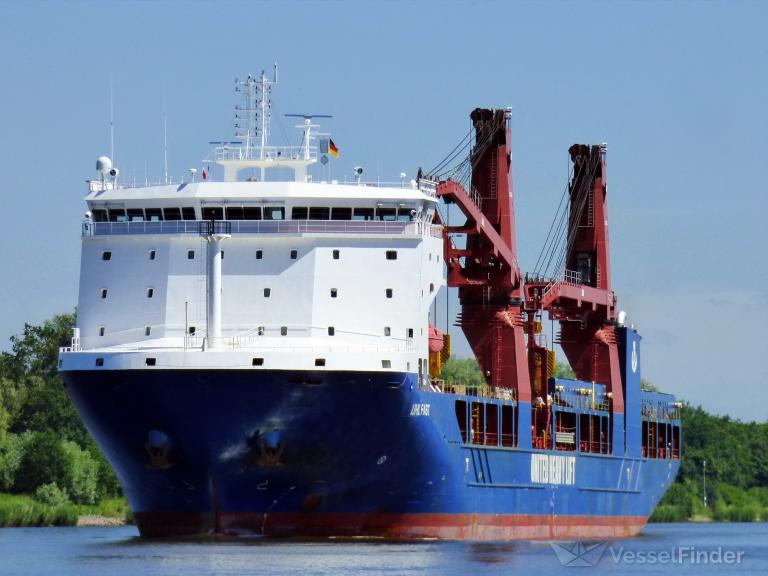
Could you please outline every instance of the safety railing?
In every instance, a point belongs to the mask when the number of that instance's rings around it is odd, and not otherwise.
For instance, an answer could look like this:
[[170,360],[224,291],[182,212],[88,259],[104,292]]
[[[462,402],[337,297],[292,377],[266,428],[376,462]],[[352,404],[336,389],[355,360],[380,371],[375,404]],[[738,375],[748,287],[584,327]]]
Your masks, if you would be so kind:
[[[316,233],[339,234],[378,234],[408,236],[420,236],[426,233],[436,237],[442,237],[442,230],[440,226],[427,224],[420,222],[389,221],[327,220],[242,220],[238,221],[227,221],[232,234],[312,234]],[[188,234],[198,236],[201,232],[201,224],[207,226],[209,222],[181,221],[83,222],[82,236],[137,235]],[[217,221],[218,225],[223,221]]]

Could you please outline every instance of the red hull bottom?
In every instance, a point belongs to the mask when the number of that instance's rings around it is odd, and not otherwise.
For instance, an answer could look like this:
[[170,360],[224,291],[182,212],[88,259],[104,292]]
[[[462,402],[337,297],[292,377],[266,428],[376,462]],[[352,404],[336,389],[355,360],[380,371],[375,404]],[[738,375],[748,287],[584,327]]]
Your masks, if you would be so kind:
[[507,515],[479,514],[365,514],[343,513],[326,514],[316,513],[221,513],[216,517],[194,513],[146,512],[134,514],[141,536],[154,537],[221,535],[257,535],[287,537],[346,537],[379,538],[396,540],[431,539],[462,540],[599,540],[631,537],[639,533],[646,523],[647,517],[629,516],[585,516]]

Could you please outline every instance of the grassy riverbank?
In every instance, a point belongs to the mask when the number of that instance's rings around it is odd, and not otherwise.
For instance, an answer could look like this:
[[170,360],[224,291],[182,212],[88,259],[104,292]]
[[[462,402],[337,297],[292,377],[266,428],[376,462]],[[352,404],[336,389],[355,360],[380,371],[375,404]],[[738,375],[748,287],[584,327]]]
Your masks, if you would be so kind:
[[37,500],[32,496],[20,494],[0,494],[0,527],[55,526],[73,526],[84,523],[82,519],[86,520],[85,524],[107,524],[128,523],[132,522],[132,516],[125,500],[121,498],[110,498],[93,505],[76,505],[68,502],[56,505],[47,504]]

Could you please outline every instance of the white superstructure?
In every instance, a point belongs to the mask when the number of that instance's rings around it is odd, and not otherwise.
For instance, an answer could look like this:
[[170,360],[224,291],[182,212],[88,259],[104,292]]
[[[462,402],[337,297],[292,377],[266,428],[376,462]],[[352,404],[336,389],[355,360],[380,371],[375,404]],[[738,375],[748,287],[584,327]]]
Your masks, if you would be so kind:
[[[79,340],[61,359],[63,369],[177,368],[181,367],[381,371],[427,374],[429,309],[443,283],[442,228],[433,222],[437,203],[433,188],[413,182],[388,186],[297,181],[280,182],[262,181],[191,182],[187,184],[124,188],[113,182],[93,183],[86,199],[89,211],[82,226],[82,256],[77,322]],[[246,167],[272,167],[248,135]],[[309,120],[304,127],[305,152],[310,155]],[[236,168],[225,165],[225,180],[231,180]],[[297,179],[307,180],[305,166],[296,169]]]

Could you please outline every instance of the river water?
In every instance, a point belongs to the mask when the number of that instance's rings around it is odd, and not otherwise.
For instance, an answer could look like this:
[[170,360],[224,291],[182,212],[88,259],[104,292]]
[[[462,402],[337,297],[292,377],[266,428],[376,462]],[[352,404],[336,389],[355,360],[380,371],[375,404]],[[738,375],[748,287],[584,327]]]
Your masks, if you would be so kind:
[[255,574],[288,575],[404,574],[446,576],[479,576],[485,574],[510,574],[539,576],[593,570],[615,574],[694,574],[698,576],[728,574],[768,574],[768,524],[666,524],[648,526],[638,538],[613,542],[552,545],[546,542],[481,543],[432,541],[404,543],[322,540],[264,540],[148,541],[139,538],[134,526],[103,528],[36,528],[0,529],[0,575],[105,576],[115,574],[135,576],[248,575]]

